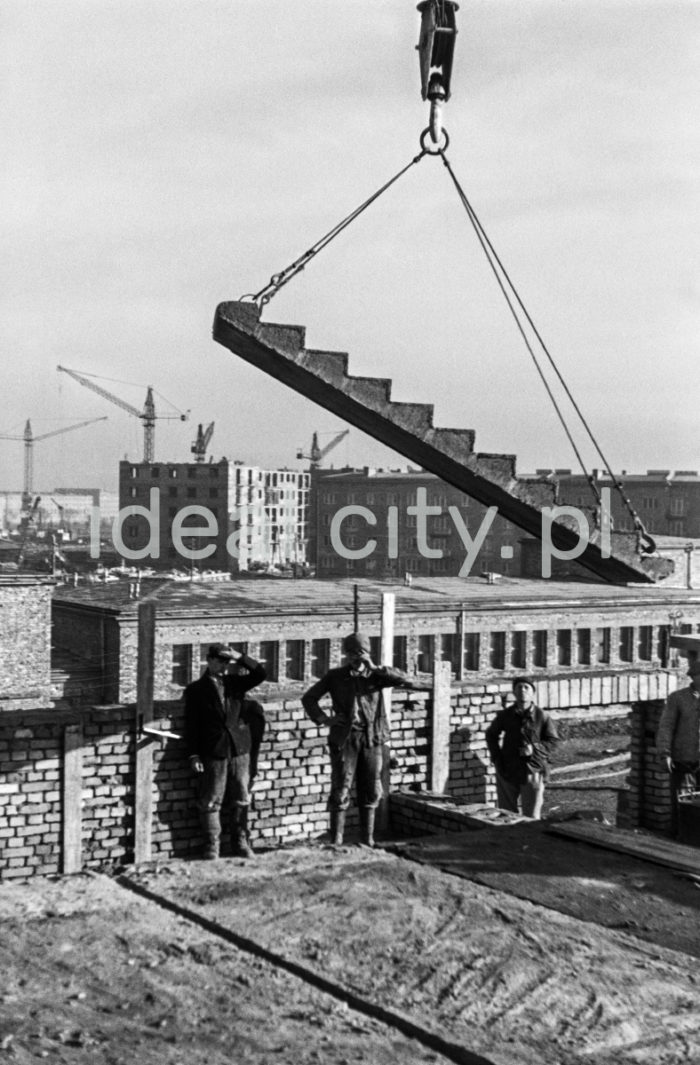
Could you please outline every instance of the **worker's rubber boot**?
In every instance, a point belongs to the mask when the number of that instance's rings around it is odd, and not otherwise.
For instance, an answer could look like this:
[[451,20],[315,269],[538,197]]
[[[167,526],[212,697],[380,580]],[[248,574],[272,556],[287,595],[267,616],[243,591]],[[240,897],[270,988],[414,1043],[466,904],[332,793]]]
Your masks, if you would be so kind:
[[248,830],[248,806],[240,806],[235,809],[232,836],[232,854],[238,857],[251,858],[255,855],[249,843]]
[[362,810],[362,842],[367,846],[372,848],[375,847],[374,832],[376,811],[374,807],[364,807]]
[[207,811],[201,814],[201,822],[205,840],[203,858],[207,860],[217,859],[220,855],[220,843],[221,829],[219,813]]
[[342,846],[344,839],[346,812],[342,810],[339,811],[331,811],[331,844],[335,846]]

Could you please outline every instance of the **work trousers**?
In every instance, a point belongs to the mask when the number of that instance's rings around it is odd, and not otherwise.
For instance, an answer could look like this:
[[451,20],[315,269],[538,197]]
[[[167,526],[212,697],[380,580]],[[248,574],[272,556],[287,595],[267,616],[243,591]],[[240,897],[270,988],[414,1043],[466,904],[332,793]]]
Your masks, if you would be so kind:
[[329,745],[331,768],[331,782],[330,809],[336,811],[343,811],[348,809],[353,782],[357,778],[357,798],[358,806],[376,808],[382,796],[381,778],[383,762],[383,748],[381,744],[369,745],[364,731],[353,729],[342,746]]
[[215,813],[220,812],[227,794],[227,785],[229,803],[237,807],[247,807],[249,803],[250,765],[250,755],[246,753],[241,755],[232,755],[226,758],[203,760],[204,772],[198,776],[198,807],[201,813]]
[[[530,773],[527,783],[512,783],[496,772],[497,800],[499,808],[515,813],[522,812],[523,816],[540,819],[542,808],[545,788],[543,774],[539,772]],[[518,799],[520,799],[521,811],[518,807]]]
[[679,796],[700,790],[700,768],[696,769],[689,768],[687,763],[673,763],[670,775],[671,799],[671,830],[674,837],[678,837],[679,829]]

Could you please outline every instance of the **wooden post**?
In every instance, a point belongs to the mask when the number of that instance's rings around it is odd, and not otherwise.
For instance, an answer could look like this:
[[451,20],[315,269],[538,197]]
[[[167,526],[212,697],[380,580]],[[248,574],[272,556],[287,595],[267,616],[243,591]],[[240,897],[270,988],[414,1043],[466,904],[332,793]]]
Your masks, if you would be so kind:
[[359,589],[357,583],[353,587],[353,631],[359,631]]
[[68,724],[64,729],[62,800],[62,873],[67,874],[79,872],[82,866],[82,769],[83,761],[82,750],[83,736],[81,724]]
[[[380,640],[380,665],[393,666],[393,657],[395,598],[395,593],[382,593]],[[389,795],[391,788],[391,773],[390,769],[391,751],[391,746],[390,742],[384,746],[383,755],[382,778],[382,788],[383,796],[376,815],[378,831],[387,831],[390,824]],[[382,689],[381,696],[385,714],[390,734],[392,725],[392,689]]]
[[459,648],[459,658],[456,676],[456,680],[460,682],[464,680],[465,639],[465,632],[466,612],[463,605],[458,618],[457,628]]
[[450,704],[451,674],[450,663],[445,661],[435,662],[433,673],[430,762],[429,771],[429,787],[432,792],[444,793],[448,784],[450,756],[450,722],[451,708]]
[[139,604],[138,611],[137,684],[136,723],[134,856],[135,863],[149,861],[152,855],[153,773],[153,746],[151,738],[142,731],[153,719],[154,663],[155,637],[155,603],[146,601]]

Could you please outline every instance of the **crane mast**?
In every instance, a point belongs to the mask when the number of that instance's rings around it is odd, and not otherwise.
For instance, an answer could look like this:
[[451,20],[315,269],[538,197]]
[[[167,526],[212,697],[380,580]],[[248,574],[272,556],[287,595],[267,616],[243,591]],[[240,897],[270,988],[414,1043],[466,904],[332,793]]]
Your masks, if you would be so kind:
[[164,419],[168,420],[177,419],[184,421],[188,420],[189,411],[175,415],[165,414],[156,414],[152,385],[148,386],[143,410],[141,412],[135,407],[96,383],[90,378],[74,370],[58,365],[56,370],[66,373],[80,384],[96,393],[132,415],[140,419],[143,425],[144,434],[143,439],[143,463],[153,463],[155,456],[155,425],[157,419]]
[[27,419],[22,436],[0,434],[0,439],[22,440],[24,444],[24,469],[22,503],[22,510],[26,513],[29,509],[33,492],[34,470],[33,449],[36,442],[102,421],[107,420],[107,416],[102,416],[97,418],[89,419],[35,436],[33,433],[30,419]]

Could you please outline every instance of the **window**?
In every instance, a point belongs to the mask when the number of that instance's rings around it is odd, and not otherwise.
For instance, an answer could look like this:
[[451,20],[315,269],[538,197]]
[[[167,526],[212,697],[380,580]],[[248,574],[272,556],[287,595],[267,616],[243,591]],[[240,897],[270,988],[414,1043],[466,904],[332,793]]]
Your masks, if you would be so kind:
[[330,641],[327,639],[315,639],[311,641],[311,673],[313,677],[320,678],[328,671],[330,658]]
[[304,649],[305,645],[303,640],[286,640],[285,657],[285,673],[288,680],[304,680],[304,660],[305,662]]
[[431,634],[423,634],[418,637],[416,669],[420,672],[432,673],[434,661],[433,638]]
[[[210,478],[218,478],[219,474],[219,469],[215,466],[211,465],[207,468],[209,469],[209,474]],[[238,477],[239,471],[236,471],[237,479]]]
[[638,632],[637,652],[639,660],[648,661],[652,660],[653,646],[653,630],[652,626],[640,626]]
[[464,636],[464,667],[466,671],[475,672],[479,670],[480,656],[480,633],[476,632],[467,632]]
[[513,669],[524,669],[526,665],[526,632],[521,630],[511,632],[511,641],[510,664]]
[[178,493],[178,490],[176,486],[170,486],[168,492],[169,490],[169,496],[172,497],[176,497]]
[[197,474],[197,467],[189,466],[188,469],[188,479],[192,479],[196,478]]
[[576,662],[580,665],[590,665],[591,634],[589,629],[578,629],[576,632]]
[[151,476],[154,480],[160,477],[160,468],[156,466],[155,466],[151,468]]
[[634,629],[630,626],[622,626],[619,631],[619,659],[623,662],[632,662],[633,658],[634,638]]
[[439,636],[440,642],[440,647],[442,660],[450,663],[453,676],[458,676],[460,671],[461,663],[461,639],[459,634],[454,634],[444,633]]
[[279,673],[279,646],[277,641],[261,641],[259,646],[258,661],[265,667],[267,674],[267,680],[271,682],[277,682]]
[[682,517],[685,513],[685,499],[682,497],[673,497],[670,502],[670,514],[677,517]]
[[598,628],[596,631],[596,660],[600,663],[610,663],[610,628]]
[[173,684],[185,687],[190,681],[192,649],[190,644],[174,644],[172,647],[172,665],[171,680]]
[[218,498],[218,496],[219,492],[217,487],[210,487],[209,492],[209,498],[214,499]]
[[408,667],[407,658],[407,639],[405,635],[394,636],[393,645],[393,665],[397,668],[405,671]]
[[505,632],[491,632],[489,638],[489,666],[493,669],[501,670],[505,668]]
[[547,664],[548,638],[547,630],[535,630],[533,633],[533,666],[539,668],[546,668]]
[[195,498],[196,496],[196,491],[197,493],[196,487],[192,486],[187,488],[187,497],[190,498]]
[[572,647],[571,630],[557,630],[557,660],[559,665],[567,666],[571,666],[571,653]]

